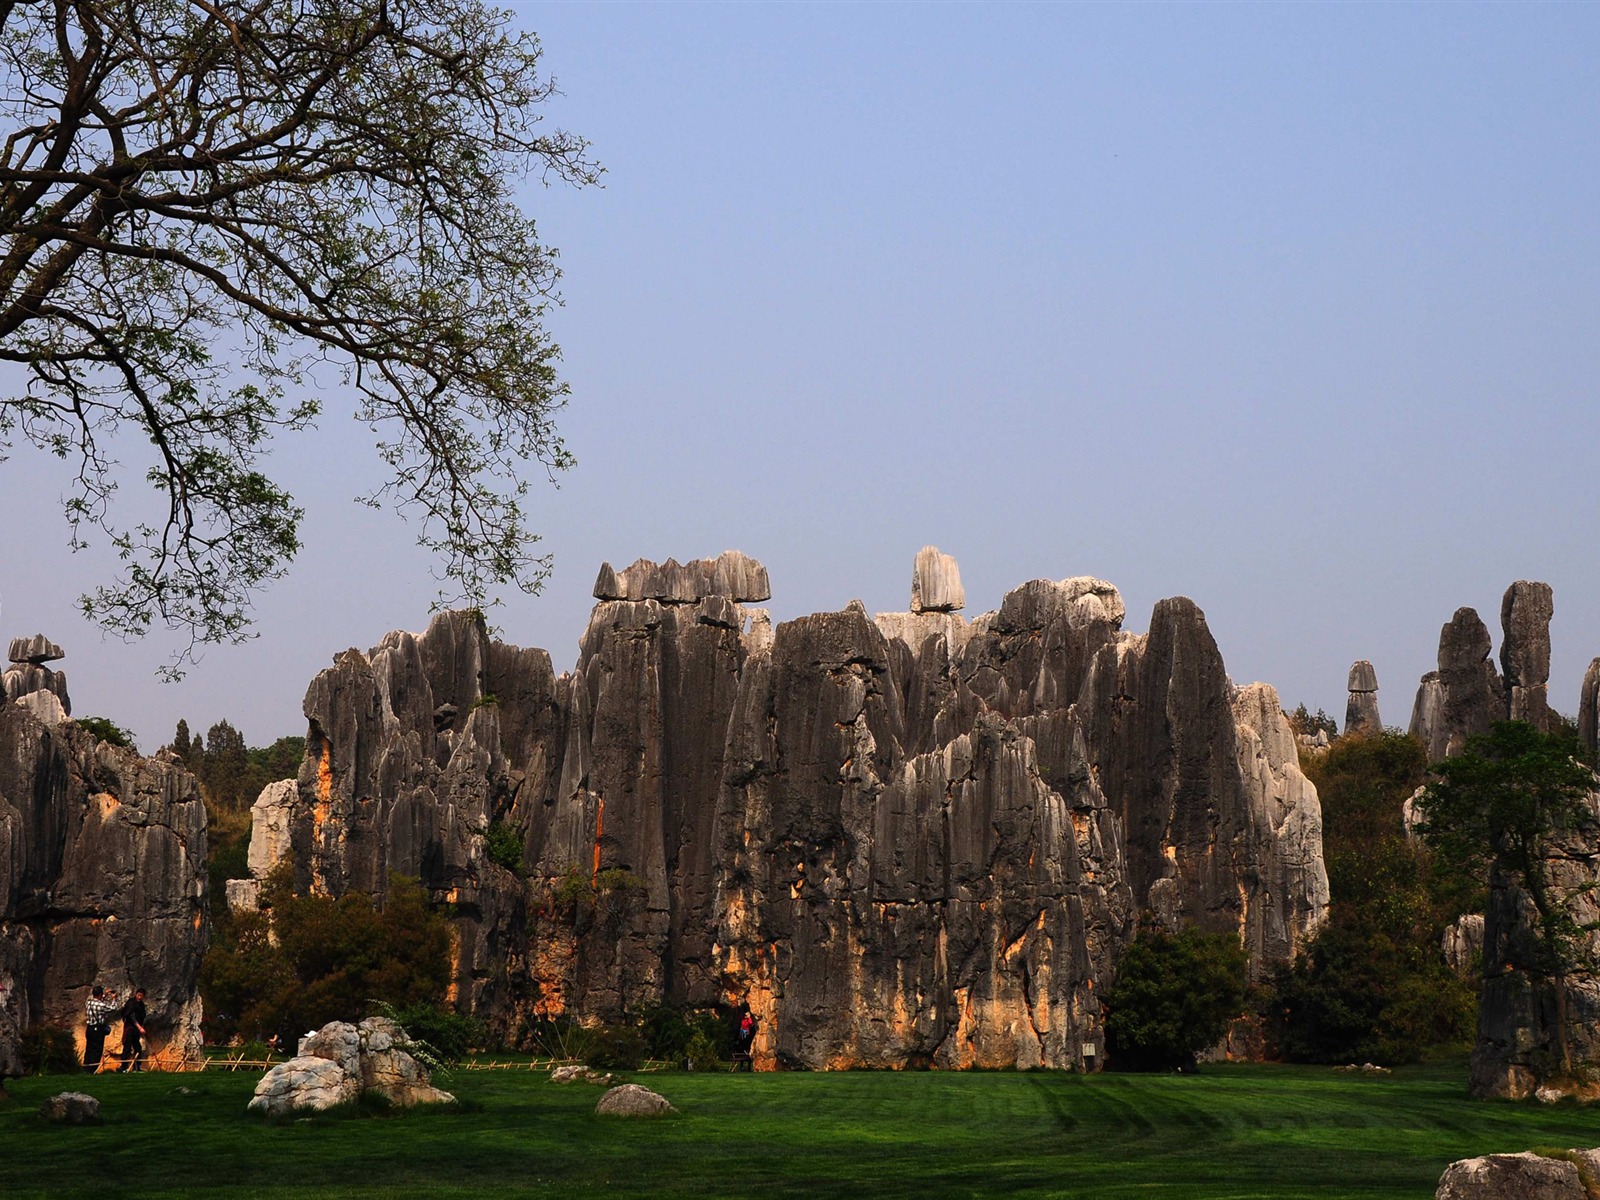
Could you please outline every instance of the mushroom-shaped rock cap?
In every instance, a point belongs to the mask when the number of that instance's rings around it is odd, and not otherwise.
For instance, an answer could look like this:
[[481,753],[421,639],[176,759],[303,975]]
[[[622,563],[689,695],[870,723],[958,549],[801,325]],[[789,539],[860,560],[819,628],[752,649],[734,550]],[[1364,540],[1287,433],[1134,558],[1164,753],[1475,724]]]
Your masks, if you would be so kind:
[[965,605],[965,597],[956,560],[932,546],[926,546],[915,556],[910,605],[912,613],[960,611]]
[[36,634],[28,638],[15,638],[10,642],[9,662],[40,664],[64,658],[64,650],[41,634]]
[[1371,662],[1366,660],[1359,660],[1351,665],[1348,680],[1348,690],[1352,692],[1374,692],[1379,691],[1375,670]]
[[634,601],[651,600],[671,604],[690,604],[712,596],[725,597],[739,603],[770,600],[770,585],[766,569],[760,562],[738,551],[729,550],[714,559],[704,559],[682,564],[671,558],[660,564],[641,559],[619,572],[608,563],[602,563],[593,592],[595,598],[604,601]]

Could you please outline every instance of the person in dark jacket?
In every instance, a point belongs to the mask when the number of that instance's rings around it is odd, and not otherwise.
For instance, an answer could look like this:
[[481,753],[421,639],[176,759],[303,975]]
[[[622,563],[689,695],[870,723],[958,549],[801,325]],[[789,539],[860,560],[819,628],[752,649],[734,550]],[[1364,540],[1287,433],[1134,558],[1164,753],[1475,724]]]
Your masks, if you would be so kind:
[[143,1040],[145,1036],[145,1023],[147,1015],[144,988],[138,988],[122,1010],[122,1021],[121,1072],[142,1071]]
[[115,1000],[115,992],[107,992],[102,985],[94,984],[85,1011],[85,1047],[83,1065],[85,1073],[96,1073],[100,1068],[106,1037],[111,1033],[112,1021],[118,1010]]

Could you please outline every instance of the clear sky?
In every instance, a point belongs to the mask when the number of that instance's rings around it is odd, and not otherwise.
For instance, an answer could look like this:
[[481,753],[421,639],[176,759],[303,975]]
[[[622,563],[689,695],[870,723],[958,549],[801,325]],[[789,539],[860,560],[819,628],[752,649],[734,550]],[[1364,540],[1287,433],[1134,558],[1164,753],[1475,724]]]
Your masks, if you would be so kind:
[[[1376,663],[1385,721],[1406,725],[1419,674],[1432,667],[1440,626],[1460,604],[1478,607],[1497,637],[1500,594],[1518,577],[1555,586],[1553,704],[1572,714],[1583,669],[1600,650],[1595,470],[1600,397],[1600,5],[520,5],[564,91],[548,118],[589,137],[608,171],[604,189],[527,191],[545,239],[562,250],[566,306],[552,320],[573,395],[562,425],[580,464],[533,506],[557,568],[542,597],[514,597],[493,617],[508,641],[549,648],[559,669],[573,662],[598,563],[747,551],[769,566],[778,620],[863,599],[872,611],[906,607],[913,554],[929,542],[958,557],[973,616],[1028,578],[1096,574],[1121,587],[1137,632],[1161,596],[1188,594],[1204,609],[1235,681],[1271,681],[1284,699],[1343,714],[1346,669],[1356,657]],[[73,597],[110,572],[103,552],[67,553],[56,464],[20,452],[0,469],[0,634],[46,633],[63,643],[76,712],[112,716],[153,750],[182,716],[200,728],[225,715],[256,745],[302,729],[305,684],[337,651],[426,623],[431,563],[397,519],[350,504],[380,469],[334,390],[317,434],[286,440],[273,462],[308,510],[303,556],[260,605],[257,641],[213,652],[178,686],[153,678],[174,640],[105,641],[74,614]]]

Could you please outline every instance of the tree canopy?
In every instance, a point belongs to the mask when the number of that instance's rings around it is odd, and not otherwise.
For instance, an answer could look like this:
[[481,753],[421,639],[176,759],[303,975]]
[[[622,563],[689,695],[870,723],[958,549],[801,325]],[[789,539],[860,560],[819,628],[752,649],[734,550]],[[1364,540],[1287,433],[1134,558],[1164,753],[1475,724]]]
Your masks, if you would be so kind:
[[1526,894],[1536,913],[1535,961],[1518,965],[1549,977],[1560,977],[1578,969],[1593,971],[1598,964],[1588,961],[1586,932],[1572,913],[1579,894],[1551,879],[1549,857],[1558,835],[1595,830],[1597,822],[1592,794],[1598,786],[1586,749],[1570,731],[1543,733],[1523,722],[1500,722],[1486,734],[1469,739],[1464,754],[1433,765],[1437,777],[1416,801],[1423,820],[1418,831],[1446,863],[1465,873],[1483,874],[1490,867],[1509,874]]
[[[480,604],[503,585],[535,590],[548,570],[523,513],[528,464],[551,475],[571,463],[552,421],[567,392],[544,320],[557,297],[558,263],[512,195],[522,177],[586,185],[599,178],[584,138],[541,126],[554,83],[539,71],[540,43],[478,0],[0,0],[0,360],[19,365],[0,385],[0,451],[23,442],[66,460],[72,478],[65,506],[74,549],[103,534],[120,562],[118,579],[82,598],[85,612],[116,633],[137,635],[159,622],[190,636],[176,667],[200,644],[247,637],[250,601],[296,553],[301,508],[260,468],[274,435],[308,428],[324,403],[308,372],[325,362],[344,369],[338,403],[372,429],[388,482],[361,499],[418,516],[419,540],[441,557],[447,598]],[[119,483],[140,475],[160,499],[154,517],[114,498]]]
[[1155,928],[1142,931],[1129,946],[1119,965],[1115,983],[1105,997],[1108,1049],[1113,1066],[1138,1070],[1161,1070],[1192,1066],[1198,1053],[1220,1042],[1232,1020],[1244,1011],[1247,958],[1235,935],[1203,933],[1188,927],[1172,935]]
[[1269,1005],[1281,1055],[1291,1061],[1400,1063],[1420,1058],[1437,1046],[1463,1046],[1471,1040],[1476,1015],[1476,980],[1456,975],[1441,954],[1441,936],[1461,913],[1482,909],[1482,872],[1440,871],[1428,849],[1404,834],[1403,805],[1427,776],[1427,751],[1418,739],[1392,731],[1338,737],[1326,753],[1308,759],[1304,765],[1322,800],[1324,852],[1332,901],[1327,918],[1293,961],[1276,970]]

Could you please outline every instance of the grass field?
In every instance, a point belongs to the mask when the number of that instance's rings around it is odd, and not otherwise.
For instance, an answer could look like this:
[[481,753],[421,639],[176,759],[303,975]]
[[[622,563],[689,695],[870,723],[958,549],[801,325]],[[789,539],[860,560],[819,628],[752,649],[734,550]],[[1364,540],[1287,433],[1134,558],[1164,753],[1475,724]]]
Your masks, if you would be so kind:
[[[10,1082],[14,1105],[0,1112],[0,1197],[238,1194],[263,1197],[548,1195],[570,1200],[592,1197],[874,1197],[1061,1196],[1101,1200],[1386,1197],[1427,1200],[1447,1162],[1463,1156],[1548,1146],[1600,1145],[1600,1111],[1468,1101],[1463,1064],[1364,1077],[1294,1066],[1217,1066],[1195,1076],[1073,1075],[1042,1073],[659,1074],[639,1078],[674,1101],[682,1115],[647,1122],[594,1117],[599,1087],[551,1085],[541,1074],[461,1071],[445,1082],[473,1111],[386,1117],[347,1116],[268,1126],[243,1114],[257,1074],[44,1077]],[[34,1115],[45,1096],[67,1089],[86,1090],[102,1100],[102,1125],[77,1129],[46,1126]]]

